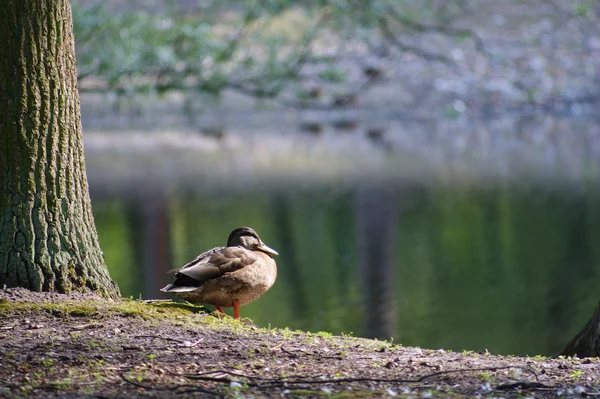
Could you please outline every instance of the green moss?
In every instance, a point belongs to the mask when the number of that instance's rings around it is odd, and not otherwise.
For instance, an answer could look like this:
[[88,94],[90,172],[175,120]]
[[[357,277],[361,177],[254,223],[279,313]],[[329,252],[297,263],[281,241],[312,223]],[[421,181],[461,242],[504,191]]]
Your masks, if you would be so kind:
[[540,355],[536,355],[530,358],[533,360],[538,361],[544,361],[549,360],[549,358],[545,356]]
[[161,321],[167,321],[175,325],[204,328],[218,330],[226,330],[235,334],[265,334],[277,336],[284,340],[297,339],[304,339],[308,345],[324,345],[340,350],[344,350],[351,347],[358,351],[380,351],[389,350],[395,346],[388,342],[359,338],[334,336],[327,332],[308,333],[296,330],[267,328],[259,328],[247,319],[238,320],[231,317],[215,313],[211,314],[203,307],[169,301],[147,302],[141,300],[127,299],[112,300],[92,299],[90,300],[68,300],[56,302],[28,302],[5,300],[0,300],[0,317],[23,312],[32,313],[35,319],[35,312],[47,312],[57,317],[88,317],[97,320],[116,316],[140,318],[148,325],[152,325]]
[[[139,318],[150,324],[162,321],[169,321],[176,325],[195,327],[201,326],[212,329],[225,329],[237,333],[248,333],[252,332],[273,333],[273,330],[259,328],[246,319],[237,320],[227,316],[217,316],[209,315],[207,309],[201,306],[195,306],[187,304],[172,302],[147,302],[139,300],[125,299],[115,301],[96,299],[79,301],[69,300],[57,302],[38,302],[0,301],[0,316],[8,316],[12,314],[25,312],[30,313],[47,312],[57,317],[88,317],[100,320],[104,318],[118,316]],[[206,317],[198,317],[197,314],[204,314]]]
[[43,311],[48,312],[58,317],[70,316],[75,317],[90,317],[94,316],[101,317],[119,315],[129,317],[140,317],[146,319],[179,319],[203,311],[203,308],[199,308],[175,303],[147,303],[137,300],[104,301],[100,300],[48,302],[23,302],[2,300],[0,303],[0,315],[4,316],[17,312],[36,312]]

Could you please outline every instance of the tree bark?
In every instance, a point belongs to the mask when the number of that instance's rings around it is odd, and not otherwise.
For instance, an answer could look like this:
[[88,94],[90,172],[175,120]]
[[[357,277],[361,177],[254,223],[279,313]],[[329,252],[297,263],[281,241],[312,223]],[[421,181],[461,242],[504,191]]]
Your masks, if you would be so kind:
[[85,170],[71,11],[69,0],[7,0],[0,3],[0,186],[0,286],[23,287],[37,291],[93,291],[112,298],[119,295],[118,286],[110,279],[99,245],[92,213]]
[[566,347],[560,355],[567,356],[576,356],[580,358],[589,357],[600,357],[600,302],[591,318],[579,333],[568,343]]

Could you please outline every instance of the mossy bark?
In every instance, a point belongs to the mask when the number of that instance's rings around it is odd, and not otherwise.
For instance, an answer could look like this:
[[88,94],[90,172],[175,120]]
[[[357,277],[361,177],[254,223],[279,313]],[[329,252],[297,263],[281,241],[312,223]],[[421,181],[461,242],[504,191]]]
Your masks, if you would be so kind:
[[560,355],[567,356],[576,356],[581,358],[588,357],[600,357],[600,302],[594,312],[591,318],[583,328],[567,345]]
[[99,245],[92,213],[85,170],[71,12],[69,0],[7,0],[0,3],[0,187],[0,286],[18,286],[37,291],[94,291],[110,297],[118,296],[118,286],[110,279]]

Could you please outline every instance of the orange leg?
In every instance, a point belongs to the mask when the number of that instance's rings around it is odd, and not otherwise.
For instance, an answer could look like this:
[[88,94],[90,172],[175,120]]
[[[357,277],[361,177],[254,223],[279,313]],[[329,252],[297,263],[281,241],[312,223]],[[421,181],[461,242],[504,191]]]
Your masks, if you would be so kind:
[[233,303],[234,313],[234,319],[240,319],[239,306],[240,306],[238,301],[234,301]]
[[223,309],[219,306],[216,306],[216,310],[221,313],[224,313]]

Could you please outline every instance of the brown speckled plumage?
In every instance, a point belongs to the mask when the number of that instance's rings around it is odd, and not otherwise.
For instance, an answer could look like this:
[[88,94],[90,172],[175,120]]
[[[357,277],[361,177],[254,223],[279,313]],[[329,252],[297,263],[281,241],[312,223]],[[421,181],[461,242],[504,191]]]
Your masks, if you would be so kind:
[[160,291],[170,292],[192,303],[205,303],[215,305],[220,311],[220,307],[234,307],[234,317],[239,317],[238,307],[248,304],[262,295],[274,284],[277,273],[276,263],[273,258],[278,253],[265,245],[253,229],[246,227],[240,227],[231,232],[226,247],[217,247],[203,253],[181,268],[174,270],[174,281]]

